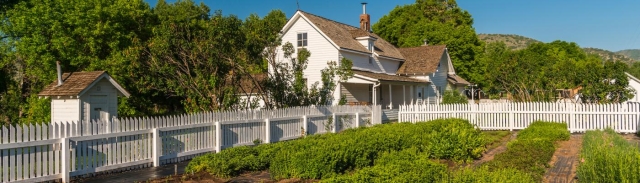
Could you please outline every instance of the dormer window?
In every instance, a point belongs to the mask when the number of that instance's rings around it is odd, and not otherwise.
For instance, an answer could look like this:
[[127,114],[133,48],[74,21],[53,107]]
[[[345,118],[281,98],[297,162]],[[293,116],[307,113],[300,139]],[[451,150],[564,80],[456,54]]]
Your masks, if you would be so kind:
[[306,32],[304,33],[298,33],[297,36],[297,47],[306,47],[307,45],[307,34]]

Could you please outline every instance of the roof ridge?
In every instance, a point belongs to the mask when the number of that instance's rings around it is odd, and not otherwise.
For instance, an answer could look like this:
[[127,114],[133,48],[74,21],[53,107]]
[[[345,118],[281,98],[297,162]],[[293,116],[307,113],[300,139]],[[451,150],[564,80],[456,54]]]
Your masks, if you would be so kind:
[[334,22],[340,24],[347,26],[348,26],[355,29],[359,29],[360,28],[350,25],[349,25],[345,23],[339,22],[325,17],[321,16],[311,13],[301,10],[298,10],[298,11],[311,15],[324,19],[328,21]]

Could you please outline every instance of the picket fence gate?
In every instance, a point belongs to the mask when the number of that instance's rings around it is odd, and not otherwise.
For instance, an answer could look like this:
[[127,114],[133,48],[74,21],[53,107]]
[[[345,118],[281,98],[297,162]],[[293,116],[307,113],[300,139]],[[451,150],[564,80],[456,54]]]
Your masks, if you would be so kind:
[[640,104],[636,103],[606,104],[585,104],[563,103],[543,103],[534,102],[530,103],[497,103],[463,104],[421,105],[406,105],[400,106],[399,117],[399,122],[419,122],[432,120],[442,118],[460,118],[468,120],[482,130],[514,130],[523,129],[527,127],[533,122],[538,120],[560,122],[567,123],[568,129],[571,133],[600,129],[611,128],[620,133],[636,133],[638,130],[638,124],[640,121]]
[[32,125],[2,126],[0,130],[0,182],[35,182],[61,179],[64,182],[69,182],[70,178],[102,172],[117,171],[154,166],[182,161],[207,152],[216,152],[229,147],[275,142],[299,138],[308,135],[330,132],[335,133],[346,129],[381,124],[381,106],[309,106],[270,110],[214,112],[158,117],[124,118],[102,121],[58,122],[42,125],[36,124]]

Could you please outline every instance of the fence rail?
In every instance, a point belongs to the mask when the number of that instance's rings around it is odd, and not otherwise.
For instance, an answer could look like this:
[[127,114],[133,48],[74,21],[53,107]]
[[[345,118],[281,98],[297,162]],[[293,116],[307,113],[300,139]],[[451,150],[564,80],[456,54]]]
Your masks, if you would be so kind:
[[534,121],[539,120],[563,122],[568,124],[568,130],[573,133],[599,129],[611,128],[621,133],[636,133],[638,130],[638,124],[640,121],[640,104],[636,103],[610,104],[584,104],[562,103],[487,103],[483,104],[456,104],[434,105],[406,105],[400,106],[399,117],[399,121],[404,122],[413,122],[426,121],[441,118],[448,118],[452,117],[466,119],[482,130],[508,130],[523,129],[527,127]]
[[218,152],[223,149],[236,146],[251,145],[257,142],[269,143],[298,138],[307,135],[341,131],[350,128],[380,124],[381,106],[316,106],[312,107],[301,107],[273,110],[212,112],[160,117],[123,118],[104,121],[58,122],[43,125],[37,124],[29,125],[3,126],[0,131],[0,182],[33,182],[60,179],[65,183],[72,177],[114,170],[125,170],[159,165],[181,161],[203,153]]

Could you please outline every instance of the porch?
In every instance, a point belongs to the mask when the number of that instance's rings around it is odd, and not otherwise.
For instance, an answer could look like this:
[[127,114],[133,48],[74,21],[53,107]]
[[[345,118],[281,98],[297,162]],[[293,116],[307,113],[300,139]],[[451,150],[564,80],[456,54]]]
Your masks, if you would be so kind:
[[348,105],[380,105],[384,108],[389,109],[396,109],[401,105],[413,104],[427,102],[437,102],[437,97],[428,97],[431,96],[435,96],[429,92],[430,83],[428,81],[414,78],[380,73],[375,73],[363,71],[354,71],[354,77],[345,82],[340,84],[340,96],[345,97]]

